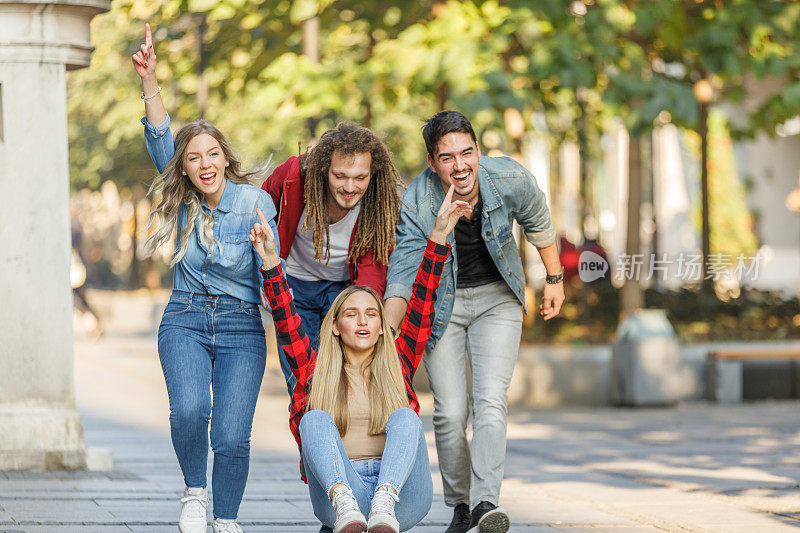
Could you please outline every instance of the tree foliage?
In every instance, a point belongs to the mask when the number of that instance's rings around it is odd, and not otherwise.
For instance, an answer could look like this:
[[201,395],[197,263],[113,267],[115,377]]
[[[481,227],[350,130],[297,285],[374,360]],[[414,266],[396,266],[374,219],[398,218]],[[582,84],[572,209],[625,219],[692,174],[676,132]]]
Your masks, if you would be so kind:
[[[351,0],[114,0],[111,11],[94,19],[92,33],[95,48],[91,68],[74,72],[69,76],[70,160],[73,186],[96,188],[108,178],[123,186],[149,181],[153,174],[141,140],[139,87],[129,59],[141,41],[145,20],[154,27],[161,81],[167,106],[176,125],[200,116],[198,92],[207,86],[204,116],[219,126],[246,157],[262,160],[271,155],[279,159],[304,149],[313,138],[340,120],[358,120],[384,133],[403,173],[410,177],[424,166],[424,150],[420,135],[422,120],[446,105],[468,113],[479,133],[492,132],[504,150],[511,151],[515,142],[505,129],[504,110],[519,110],[527,129],[544,128],[555,143],[585,134],[589,150],[599,147],[598,137],[610,116],[621,116],[634,134],[648,130],[662,111],[668,111],[676,124],[694,129],[698,110],[691,87],[699,78],[708,78],[717,86],[718,101],[740,101],[754,79],[777,78],[785,89],[766,96],[731,126],[735,135],[751,135],[759,130],[774,132],[775,126],[800,112],[799,55],[797,50],[800,4],[762,1],[616,0],[400,1],[386,4]],[[316,16],[320,22],[318,63],[303,54],[303,20]],[[544,117],[544,122],[534,126],[533,115]]]

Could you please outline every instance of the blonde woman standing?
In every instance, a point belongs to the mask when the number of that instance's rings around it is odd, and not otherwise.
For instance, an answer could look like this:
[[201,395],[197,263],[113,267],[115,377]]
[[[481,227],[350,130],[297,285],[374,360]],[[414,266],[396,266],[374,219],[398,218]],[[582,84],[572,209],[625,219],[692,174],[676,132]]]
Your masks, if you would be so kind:
[[[243,533],[235,521],[248,476],[251,426],[266,359],[265,335],[259,310],[261,277],[258,272],[261,262],[248,241],[248,232],[253,226],[257,209],[266,214],[273,229],[275,210],[270,196],[252,183],[265,179],[266,171],[244,171],[224,136],[211,124],[200,119],[179,129],[163,160],[168,162],[151,186],[150,193],[159,196],[148,222],[157,228],[144,245],[148,256],[177,232],[172,294],[163,315],[158,334],[158,350],[169,398],[172,442],[185,482],[179,525],[181,533],[206,533],[207,525],[206,465],[210,438],[213,456],[213,533]],[[143,120],[145,135],[158,136],[169,132],[169,123],[155,75],[156,57],[149,28],[146,24],[146,41],[131,59],[142,82],[146,116]]]
[[[419,404],[412,387],[412,380],[431,330],[436,287],[450,249],[445,240],[461,215],[469,216],[471,209],[466,202],[451,202],[452,188],[441,206],[413,286],[413,294],[396,340],[384,314],[381,299],[373,289],[354,285],[347,288],[335,299],[322,324],[318,353],[313,350],[288,288],[275,245],[274,233],[263,216],[251,232],[250,239],[263,264],[264,290],[272,308],[279,341],[297,381],[292,396],[290,427],[301,450],[301,474],[308,484],[315,515],[336,533],[356,533],[368,530],[373,533],[394,533],[412,528],[428,513],[432,499],[432,485],[423,428],[418,416]],[[401,503],[396,513],[395,502]]]

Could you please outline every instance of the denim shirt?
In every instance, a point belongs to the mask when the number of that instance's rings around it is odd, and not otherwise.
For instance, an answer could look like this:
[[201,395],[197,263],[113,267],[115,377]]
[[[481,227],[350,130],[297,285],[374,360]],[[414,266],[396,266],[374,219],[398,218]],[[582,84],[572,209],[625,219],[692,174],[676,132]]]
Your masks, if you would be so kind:
[[[517,221],[523,230],[528,241],[540,249],[555,243],[555,232],[544,196],[530,172],[511,158],[482,156],[478,170],[478,184],[483,205],[482,218],[482,236],[489,252],[504,280],[524,307],[525,303],[525,278],[517,244],[512,234],[512,222]],[[397,244],[390,257],[385,298],[401,297],[409,302],[413,279],[429,234],[433,229],[444,195],[439,176],[430,169],[425,169],[409,186],[403,197],[397,229]],[[454,304],[458,264],[458,252],[452,231],[446,241],[456,250],[446,261],[438,290],[434,324],[427,349],[432,349],[441,337],[449,321]]]
[[[212,210],[203,198],[202,209],[214,217],[213,235],[217,241],[206,245],[201,241],[197,225],[189,237],[190,241],[185,255],[175,266],[173,277],[173,289],[215,295],[227,295],[255,304],[260,303],[261,276],[258,271],[262,263],[249,241],[248,234],[258,220],[255,208],[260,208],[269,221],[273,232],[277,236],[277,230],[274,219],[276,211],[270,195],[254,185],[238,184],[228,180],[218,205]],[[169,117],[157,128],[143,119],[147,149],[158,169],[161,173],[174,154],[174,141],[169,127],[170,121]],[[188,206],[182,203],[178,209],[176,251],[180,245],[181,233],[187,222]]]

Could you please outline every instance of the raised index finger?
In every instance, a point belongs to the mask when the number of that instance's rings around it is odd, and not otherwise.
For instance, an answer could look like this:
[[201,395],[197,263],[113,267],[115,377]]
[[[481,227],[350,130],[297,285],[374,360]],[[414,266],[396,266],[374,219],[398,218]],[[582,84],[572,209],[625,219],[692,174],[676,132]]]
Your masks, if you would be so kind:
[[267,227],[269,225],[267,220],[260,208],[257,208],[257,214],[260,220],[262,226]]
[[454,191],[454,184],[451,184],[446,194],[444,201],[445,204],[449,204],[452,203],[452,198]]
[[145,23],[145,44],[148,49],[152,48],[152,38],[151,29],[149,23]]

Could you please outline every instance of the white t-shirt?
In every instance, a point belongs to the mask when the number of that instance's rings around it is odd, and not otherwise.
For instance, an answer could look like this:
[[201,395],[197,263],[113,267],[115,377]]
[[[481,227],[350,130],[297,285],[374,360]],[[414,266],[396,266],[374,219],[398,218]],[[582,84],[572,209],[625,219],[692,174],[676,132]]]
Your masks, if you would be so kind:
[[326,267],[324,261],[314,260],[313,230],[306,232],[302,231],[306,213],[305,208],[301,215],[293,243],[286,262],[286,272],[290,276],[307,281],[346,281],[350,279],[349,268],[347,261],[351,236],[360,212],[360,203],[349,211],[347,215],[336,223],[329,225],[330,243],[330,258]]

